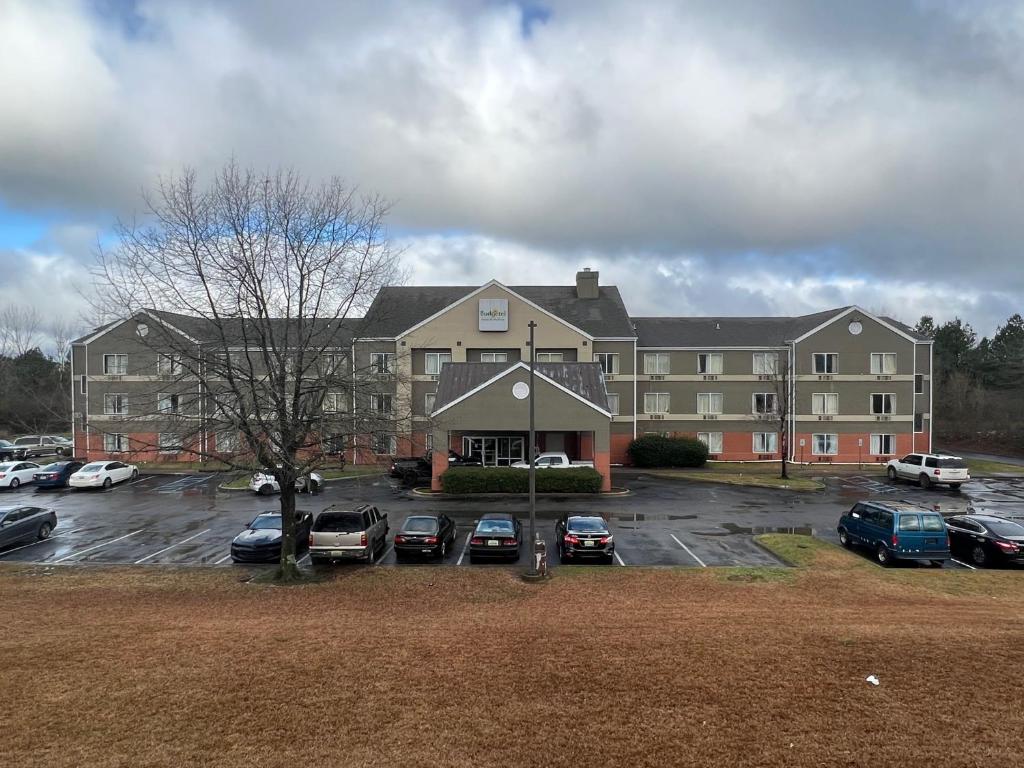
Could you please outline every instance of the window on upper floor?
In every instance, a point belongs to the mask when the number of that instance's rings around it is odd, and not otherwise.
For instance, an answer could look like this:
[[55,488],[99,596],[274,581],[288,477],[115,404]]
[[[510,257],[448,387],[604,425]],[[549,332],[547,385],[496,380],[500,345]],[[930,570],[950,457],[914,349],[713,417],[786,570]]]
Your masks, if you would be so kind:
[[811,397],[812,415],[833,415],[838,414],[838,393],[813,393]]
[[347,400],[346,393],[341,391],[329,391],[324,394],[323,409],[324,413],[342,413],[347,411]]
[[870,395],[870,414],[877,415],[892,414],[895,410],[895,394],[889,393],[874,393]]
[[923,413],[914,413],[914,432],[919,433],[924,431]]
[[103,354],[103,371],[104,375],[126,375],[127,371],[127,354]]
[[451,352],[427,352],[425,355],[425,373],[428,375],[439,375],[442,367],[445,363],[450,363],[452,359]]
[[594,353],[594,361],[600,363],[602,370],[605,375],[615,375],[619,373],[619,353]]
[[670,357],[668,353],[644,353],[644,374],[649,375],[666,375],[670,373]]
[[387,352],[376,352],[371,354],[371,368],[373,373],[380,375],[389,375],[394,373],[395,363],[395,353]]
[[722,373],[723,369],[723,355],[720,353],[698,353],[697,357],[698,361],[698,366],[697,370],[698,374],[718,375]]
[[162,413],[180,413],[181,399],[179,395],[175,393],[159,393],[157,400],[157,410]]
[[895,375],[897,372],[897,357],[896,353],[871,353],[870,358],[870,372],[874,375]]
[[128,412],[128,399],[126,394],[115,393],[104,394],[104,408],[103,413],[107,415],[126,415]]
[[348,368],[348,355],[345,353],[327,353],[321,357],[322,362],[321,367],[324,375],[333,376],[339,376],[344,374]]
[[821,375],[831,375],[838,373],[838,354],[834,353],[813,353],[813,373]]
[[723,395],[720,393],[697,393],[697,414],[721,414],[723,411]]
[[424,394],[424,413],[429,416],[433,411],[435,407],[436,397],[436,392],[429,392]]
[[914,379],[914,390],[915,394],[924,394],[924,376],[921,374],[915,374]]
[[484,363],[503,363],[508,362],[508,352],[503,352],[492,351],[488,352],[480,352],[480,361]]
[[390,414],[392,411],[392,395],[387,393],[375,393],[370,395],[371,410],[378,414]]
[[563,362],[564,357],[564,353],[560,352],[544,352],[538,351],[536,354],[536,362],[559,363]]
[[777,373],[779,369],[779,356],[777,352],[755,352],[752,357],[753,365],[753,374],[758,375],[772,375]]
[[752,396],[752,412],[761,415],[768,415],[777,413],[776,404],[776,393],[754,393]]
[[157,374],[161,376],[177,376],[182,374],[183,368],[180,355],[172,354],[159,354],[157,357]]
[[669,412],[670,402],[670,397],[668,393],[644,393],[644,412],[647,414],[663,414]]
[[607,393],[607,399],[610,413],[613,415],[619,415],[619,395],[616,393]]

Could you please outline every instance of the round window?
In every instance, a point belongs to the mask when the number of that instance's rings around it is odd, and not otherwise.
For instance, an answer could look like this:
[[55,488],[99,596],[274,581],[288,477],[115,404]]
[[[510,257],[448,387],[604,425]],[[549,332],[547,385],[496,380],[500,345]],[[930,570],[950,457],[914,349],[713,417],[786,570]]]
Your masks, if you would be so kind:
[[863,331],[863,326],[861,322],[857,320],[854,320],[849,323],[848,330],[853,335],[858,335]]
[[526,399],[529,395],[530,391],[529,385],[524,382],[516,382],[512,389],[513,396],[517,399],[522,400]]
[[141,337],[147,337],[149,330],[148,325],[144,323],[138,323],[136,328],[137,334]]

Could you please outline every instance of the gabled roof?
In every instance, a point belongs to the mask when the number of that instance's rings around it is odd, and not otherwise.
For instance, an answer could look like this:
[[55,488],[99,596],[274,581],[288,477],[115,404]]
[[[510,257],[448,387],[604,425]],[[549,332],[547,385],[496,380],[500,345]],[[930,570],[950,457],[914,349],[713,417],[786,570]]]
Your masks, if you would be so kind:
[[[460,401],[518,369],[529,370],[529,364],[521,361],[510,365],[506,363],[447,363],[442,367],[435,398],[434,410],[435,414]],[[537,363],[535,367],[536,375],[609,416],[609,410],[604,376],[600,363]]]
[[[594,337],[605,338],[630,338],[634,336],[631,320],[616,286],[600,286],[598,299],[581,299],[576,296],[576,286],[502,286],[569,324]],[[386,286],[379,291],[365,317],[365,326],[360,332],[360,336],[391,338],[399,335],[480,289],[480,286]]]

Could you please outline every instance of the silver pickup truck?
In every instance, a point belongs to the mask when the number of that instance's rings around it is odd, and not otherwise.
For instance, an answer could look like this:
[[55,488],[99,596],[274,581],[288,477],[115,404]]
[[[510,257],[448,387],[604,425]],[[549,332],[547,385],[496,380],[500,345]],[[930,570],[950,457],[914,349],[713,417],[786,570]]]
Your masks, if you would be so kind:
[[379,511],[374,505],[364,505],[351,510],[333,504],[321,512],[313,522],[309,542],[310,559],[315,564],[343,560],[362,560],[373,563],[374,558],[384,552],[389,528],[387,514]]

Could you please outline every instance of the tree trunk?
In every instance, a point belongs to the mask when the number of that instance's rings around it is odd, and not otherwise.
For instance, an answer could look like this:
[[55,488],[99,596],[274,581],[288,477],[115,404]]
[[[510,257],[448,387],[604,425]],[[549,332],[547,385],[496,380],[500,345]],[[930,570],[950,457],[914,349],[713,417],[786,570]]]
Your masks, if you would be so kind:
[[296,498],[295,479],[289,472],[287,476],[278,477],[281,488],[281,509],[282,531],[281,553],[278,570],[275,575],[275,580],[283,582],[293,582],[301,579],[301,575],[297,566],[296,549]]

